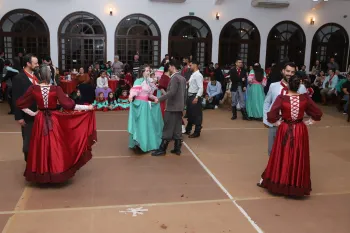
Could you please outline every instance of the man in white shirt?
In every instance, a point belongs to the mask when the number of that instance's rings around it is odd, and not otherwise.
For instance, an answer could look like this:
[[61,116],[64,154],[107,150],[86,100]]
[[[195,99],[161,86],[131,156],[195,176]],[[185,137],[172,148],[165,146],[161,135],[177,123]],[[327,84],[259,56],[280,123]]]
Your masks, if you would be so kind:
[[[188,122],[186,128],[186,134],[188,134],[190,138],[196,138],[200,136],[202,125],[202,120],[203,116],[202,107],[203,84],[203,77],[198,68],[199,64],[197,61],[192,61],[191,66],[192,74],[188,82],[189,86],[188,91],[188,96],[186,106],[187,104],[186,114],[187,112]],[[193,134],[191,134],[192,128],[195,124],[195,129]]]
[[336,93],[336,87],[338,83],[339,78],[338,77],[336,74],[334,69],[329,69],[328,72],[329,75],[325,78],[324,83],[323,81],[322,89],[320,92],[322,99],[322,104],[325,105],[327,104],[327,98],[331,97],[332,95]]
[[221,83],[216,80],[215,77],[211,77],[211,81],[208,84],[206,92],[207,92],[208,97],[208,101],[214,105],[216,109],[218,107],[219,103],[222,98],[222,88]]
[[[268,154],[270,155],[275,138],[277,132],[277,128],[267,121],[267,114],[270,110],[276,99],[280,94],[284,95],[288,93],[288,82],[290,77],[294,75],[295,75],[296,69],[296,65],[292,62],[286,62],[282,70],[282,75],[283,77],[281,81],[279,82],[272,83],[270,86],[264,102],[263,115],[263,120],[265,127],[269,128],[268,139]],[[302,94],[306,93],[306,91],[305,86],[301,85],[299,88],[298,93]]]

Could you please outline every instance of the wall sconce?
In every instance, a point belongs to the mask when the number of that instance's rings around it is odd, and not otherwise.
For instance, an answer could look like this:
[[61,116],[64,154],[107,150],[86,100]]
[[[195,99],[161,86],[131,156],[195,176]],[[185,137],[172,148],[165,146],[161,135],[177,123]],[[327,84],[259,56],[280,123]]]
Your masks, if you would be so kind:
[[216,15],[216,19],[219,20],[220,16],[220,15],[217,11]]
[[110,12],[111,13],[109,13],[111,17],[113,14],[112,8],[109,8]]
[[310,25],[314,25],[315,23],[315,19],[316,18],[312,17],[310,19]]

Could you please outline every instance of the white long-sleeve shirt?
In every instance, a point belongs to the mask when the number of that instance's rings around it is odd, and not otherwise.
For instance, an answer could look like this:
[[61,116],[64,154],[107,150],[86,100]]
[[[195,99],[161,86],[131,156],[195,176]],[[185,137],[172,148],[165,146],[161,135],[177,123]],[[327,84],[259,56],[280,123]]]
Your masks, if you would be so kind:
[[201,97],[203,94],[203,77],[201,73],[200,73],[198,69],[197,71],[192,74],[189,80],[189,86],[188,90],[189,94],[196,94],[197,97]]
[[103,88],[107,87],[108,89],[108,79],[107,77],[103,78],[104,77],[100,77],[98,78],[97,79],[97,87],[99,88]]

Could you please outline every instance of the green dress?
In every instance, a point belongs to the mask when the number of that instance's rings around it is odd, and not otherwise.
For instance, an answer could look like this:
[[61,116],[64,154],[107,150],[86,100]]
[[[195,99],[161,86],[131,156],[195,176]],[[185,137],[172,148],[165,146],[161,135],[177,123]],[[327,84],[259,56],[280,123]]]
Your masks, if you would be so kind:
[[152,85],[149,81],[144,78],[140,78],[135,80],[133,88],[130,91],[130,96],[136,99],[130,104],[130,108],[128,121],[129,143],[129,148],[139,147],[143,152],[147,152],[158,149],[161,142],[162,133],[164,122],[161,114],[160,105],[153,102],[148,101],[148,98],[154,99]]
[[[262,119],[263,117],[263,108],[265,97],[264,89],[264,85],[266,85],[266,78],[261,82],[259,82],[255,79],[254,70],[252,70],[249,75],[248,80],[252,81],[247,92],[248,97],[247,95],[246,109],[249,117],[255,119]],[[266,77],[266,75],[264,72],[264,77]]]

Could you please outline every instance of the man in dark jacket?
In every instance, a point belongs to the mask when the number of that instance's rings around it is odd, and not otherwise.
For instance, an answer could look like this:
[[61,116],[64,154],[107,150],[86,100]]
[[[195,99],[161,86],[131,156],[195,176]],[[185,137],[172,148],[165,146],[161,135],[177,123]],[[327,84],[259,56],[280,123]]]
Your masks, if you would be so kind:
[[[28,54],[23,57],[24,69],[18,74],[13,78],[12,82],[13,86],[12,89],[13,105],[14,109],[15,119],[19,124],[21,126],[23,143],[23,150],[25,161],[27,160],[27,155],[28,155],[30,139],[33,125],[34,121],[34,117],[28,115],[16,106],[16,102],[20,97],[24,95],[30,86],[34,85],[39,84],[38,78],[34,74],[34,70],[39,66],[37,57],[31,54]],[[37,111],[37,105],[35,102],[29,109],[33,111],[33,112]]]
[[169,84],[167,88],[167,93],[159,98],[158,101],[162,101],[167,100],[167,103],[164,118],[164,125],[161,145],[160,145],[159,149],[152,153],[153,156],[160,156],[165,155],[168,146],[169,140],[175,140],[175,148],[170,152],[179,155],[181,154],[182,130],[182,116],[185,103],[186,83],[186,79],[180,75],[179,71],[181,67],[179,61],[172,60],[169,64],[169,73],[171,74],[171,78]]
[[243,69],[243,63],[241,59],[237,59],[235,63],[236,66],[229,71],[231,82],[232,105],[232,116],[231,120],[233,120],[237,119],[237,105],[239,102],[241,109],[241,111],[243,116],[243,120],[250,120],[248,116],[247,112],[245,108],[245,100],[244,93],[246,90],[247,71]]

